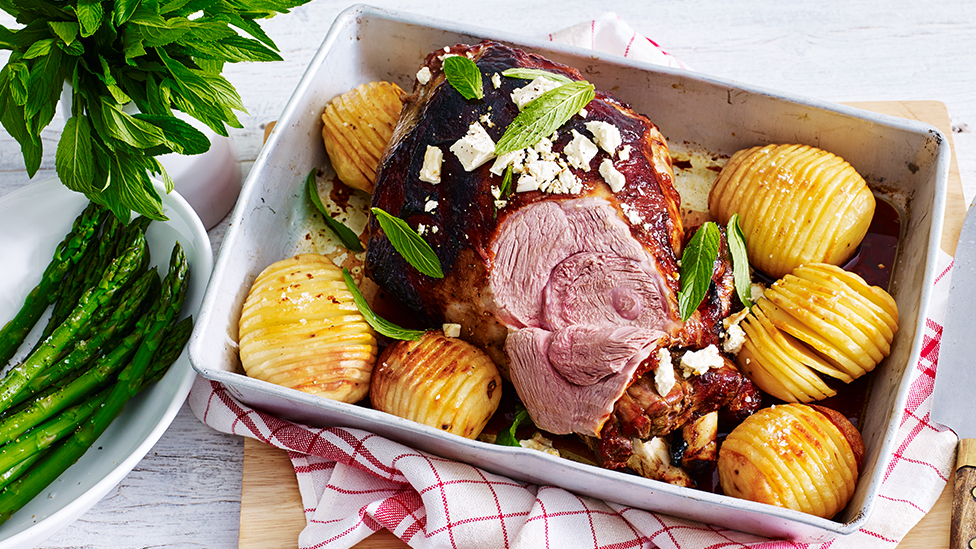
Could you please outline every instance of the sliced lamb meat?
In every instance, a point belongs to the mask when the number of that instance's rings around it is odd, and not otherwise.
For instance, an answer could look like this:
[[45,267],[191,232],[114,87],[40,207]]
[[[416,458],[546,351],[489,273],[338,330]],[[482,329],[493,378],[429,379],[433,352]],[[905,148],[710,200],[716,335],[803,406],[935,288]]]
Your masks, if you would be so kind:
[[[500,197],[505,161],[498,167],[492,158],[478,165],[457,155],[459,141],[472,131],[484,131],[496,144],[519,110],[512,93],[530,83],[528,79],[499,76],[506,69],[519,67],[545,70],[575,80],[583,79],[577,70],[497,43],[486,42],[473,46],[458,45],[429,54],[423,64],[432,74],[428,82],[414,85],[377,173],[372,204],[404,220],[432,245],[446,276],[439,280],[419,273],[396,252],[374,218],[371,222],[365,268],[376,282],[432,325],[447,322],[462,324],[462,337],[485,349],[513,383],[537,426],[551,432],[598,436],[644,359],[661,346],[692,346],[715,337],[713,325],[694,315],[687,324],[679,319],[676,294],[679,288],[677,263],[684,237],[668,150],[664,138],[651,122],[608,94],[599,91],[586,108],[512,164],[519,193]],[[485,82],[483,100],[466,100],[445,81],[441,65],[445,55],[464,55],[475,61]],[[441,149],[440,183],[420,179],[429,146]],[[587,145],[593,156],[572,154]]]

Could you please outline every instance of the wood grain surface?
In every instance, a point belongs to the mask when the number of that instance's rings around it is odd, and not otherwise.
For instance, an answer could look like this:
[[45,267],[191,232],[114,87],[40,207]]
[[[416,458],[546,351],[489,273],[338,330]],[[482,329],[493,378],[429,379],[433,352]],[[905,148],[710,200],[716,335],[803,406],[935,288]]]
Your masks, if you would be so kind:
[[[297,547],[299,534],[305,525],[303,506],[291,462],[284,451],[251,439],[244,441],[244,456],[241,505],[239,549],[284,549]],[[937,549],[948,547],[952,484],[951,478],[935,505],[898,545],[898,549]],[[944,104],[936,101],[886,101],[847,104],[873,111],[926,122],[939,128],[947,137],[952,147],[952,135],[948,113]],[[943,250],[951,254],[954,250],[967,208],[954,153],[950,168],[948,195],[942,243]],[[388,531],[381,530],[356,545],[357,549],[401,549],[408,546]]]

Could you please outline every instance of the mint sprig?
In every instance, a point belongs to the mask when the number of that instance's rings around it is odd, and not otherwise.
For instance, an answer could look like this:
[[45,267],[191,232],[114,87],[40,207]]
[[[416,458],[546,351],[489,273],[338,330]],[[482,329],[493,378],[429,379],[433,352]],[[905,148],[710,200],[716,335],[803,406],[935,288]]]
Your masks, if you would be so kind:
[[443,59],[443,68],[447,82],[466,99],[482,99],[484,95],[482,77],[481,73],[476,64],[470,59],[466,57],[457,55],[453,55]]
[[358,237],[352,230],[342,223],[331,216],[324,206],[318,193],[315,174],[316,170],[313,168],[307,176],[305,184],[310,200],[315,208],[323,217],[326,224],[340,240],[345,247],[354,252],[363,252],[364,249]]
[[573,80],[564,75],[540,69],[524,68],[516,67],[504,70],[501,74],[506,77],[517,78],[532,80],[539,77],[543,77],[564,84],[573,82]]
[[[19,143],[29,177],[39,170],[43,153],[40,133],[52,120],[65,83],[72,85],[72,106],[55,154],[55,169],[64,185],[111,209],[119,219],[129,219],[131,209],[151,219],[163,220],[162,203],[149,174],[160,175],[168,193],[174,184],[155,157],[165,153],[198,154],[210,149],[206,135],[173,115],[175,110],[188,114],[225,137],[228,127],[242,127],[234,112],[246,110],[234,87],[220,73],[227,62],[281,60],[275,45],[255,21],[284,12],[309,0],[170,1],[148,2],[137,0],[4,0],[0,8],[16,18],[22,28],[10,29],[0,26],[0,48],[12,52],[0,73],[0,123]],[[122,107],[131,100],[142,114],[129,114]]]
[[740,301],[746,308],[751,307],[751,278],[745,238],[739,223],[738,214],[733,214],[727,224],[726,237],[732,258],[734,286]]
[[709,221],[700,226],[684,249],[681,260],[680,275],[681,289],[678,295],[679,311],[682,320],[688,320],[702,302],[709,288],[714,270],[714,264],[718,254],[721,236],[718,226],[713,222]]
[[508,127],[496,145],[495,155],[499,155],[533,146],[544,137],[550,135],[588,104],[595,96],[594,85],[585,81],[573,81],[546,92],[525,106]]
[[395,249],[406,261],[423,274],[436,278],[443,278],[444,276],[439,259],[428,243],[403,220],[377,207],[370,208],[380,226]]
[[403,328],[375,314],[371,309],[365,299],[362,295],[347,269],[342,269],[345,284],[347,288],[352,294],[354,302],[368,324],[372,327],[379,333],[389,338],[401,340],[417,340],[424,335],[425,331],[408,329]]

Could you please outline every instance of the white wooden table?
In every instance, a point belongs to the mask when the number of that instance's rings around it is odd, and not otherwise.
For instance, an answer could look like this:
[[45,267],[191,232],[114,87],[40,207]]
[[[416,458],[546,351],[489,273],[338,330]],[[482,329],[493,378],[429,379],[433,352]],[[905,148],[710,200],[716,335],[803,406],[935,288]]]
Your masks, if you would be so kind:
[[[780,0],[680,0],[583,2],[579,0],[548,2],[482,0],[476,3],[453,0],[373,0],[372,5],[433,16],[488,28],[539,36],[612,11],[697,71],[760,86],[835,101],[936,100],[947,104],[967,203],[976,195],[976,49],[976,2],[968,0],[911,1],[822,0],[815,2],[784,2]],[[45,543],[44,547],[192,547],[224,548],[237,547],[243,448],[243,440],[216,432],[201,424],[185,405],[168,431],[147,456],[101,503]],[[349,5],[348,1],[318,0],[262,24],[281,49],[284,62],[228,66],[226,74],[241,94],[250,114],[239,116],[245,128],[230,131],[245,176],[261,147],[264,126],[277,118],[336,15]],[[28,183],[17,143],[0,129],[0,196]],[[44,133],[45,155],[38,178],[54,175],[54,153],[62,122],[59,116]],[[209,232],[216,253],[228,224],[226,220]],[[3,25],[13,24],[8,16],[0,14]]]

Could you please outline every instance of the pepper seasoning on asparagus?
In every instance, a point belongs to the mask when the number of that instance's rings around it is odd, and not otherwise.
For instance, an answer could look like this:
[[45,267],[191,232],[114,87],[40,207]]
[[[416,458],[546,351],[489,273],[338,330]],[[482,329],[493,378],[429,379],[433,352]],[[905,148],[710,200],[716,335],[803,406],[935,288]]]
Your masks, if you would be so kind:
[[26,298],[24,304],[15,317],[0,329],[0,364],[5,364],[15,355],[18,349],[46,309],[56,298],[58,287],[68,270],[79,261],[84,254],[95,233],[103,208],[92,203],[77,217],[70,232],[57,247],[52,260],[43,273],[40,281]]
[[[147,376],[154,379],[162,374],[168,365],[160,367],[157,358],[175,359],[179,354],[165,345],[172,341],[185,343],[187,321],[177,322],[187,290],[188,265],[182,247],[177,243],[171,256],[169,271],[163,283],[159,306],[154,308],[146,315],[149,320],[142,338],[131,360],[118,375],[114,384],[102,391],[99,395],[106,394],[105,399],[63,442],[52,447],[43,458],[38,459],[34,465],[17,476],[0,493],[0,522],[4,521],[37,495],[58,476],[78,460],[121,412],[126,402],[146,386]],[[18,463],[11,468],[23,469]],[[55,422],[60,416],[47,422]]]

